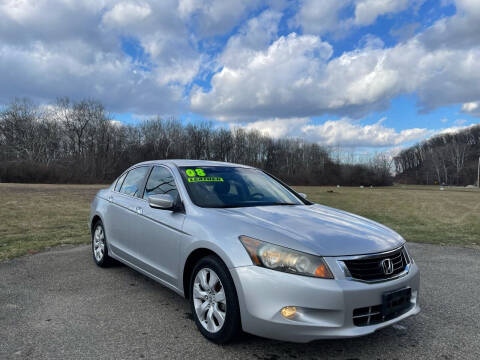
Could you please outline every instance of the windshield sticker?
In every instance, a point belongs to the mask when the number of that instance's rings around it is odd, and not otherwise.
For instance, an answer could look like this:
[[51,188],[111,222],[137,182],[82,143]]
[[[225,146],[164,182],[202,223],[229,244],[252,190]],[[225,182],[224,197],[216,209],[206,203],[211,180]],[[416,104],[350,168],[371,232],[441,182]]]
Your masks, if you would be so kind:
[[206,175],[203,169],[199,168],[194,169],[196,170],[190,169],[188,169],[184,172],[186,172],[187,176],[191,177],[198,176],[202,176],[200,177],[206,176]]
[[191,177],[187,178],[188,182],[223,182],[223,178],[219,177]]

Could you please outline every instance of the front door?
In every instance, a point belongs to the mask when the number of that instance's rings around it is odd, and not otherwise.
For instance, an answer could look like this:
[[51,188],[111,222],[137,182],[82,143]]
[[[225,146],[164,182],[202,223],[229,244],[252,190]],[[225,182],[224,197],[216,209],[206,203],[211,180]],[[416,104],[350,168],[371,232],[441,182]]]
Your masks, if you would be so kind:
[[139,214],[138,240],[135,244],[135,251],[144,263],[142,267],[149,272],[170,284],[178,286],[179,275],[178,270],[180,246],[186,235],[182,231],[185,215],[183,212],[153,208],[148,205],[148,196],[156,194],[170,194],[174,199],[178,199],[178,192],[173,175],[169,169],[163,166],[155,166],[152,170],[146,184],[143,196],[142,208]]

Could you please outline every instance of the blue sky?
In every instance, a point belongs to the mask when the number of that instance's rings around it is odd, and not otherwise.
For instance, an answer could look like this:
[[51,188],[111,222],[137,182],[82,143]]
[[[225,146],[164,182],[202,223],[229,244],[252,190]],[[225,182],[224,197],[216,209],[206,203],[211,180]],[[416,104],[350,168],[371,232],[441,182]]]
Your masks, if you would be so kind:
[[0,6],[0,77],[0,103],[6,104],[16,97],[29,97],[40,103],[53,103],[57,97],[68,96],[73,99],[94,98],[102,101],[116,120],[133,124],[151,116],[176,116],[186,122],[212,121],[215,126],[254,128],[275,137],[299,137],[327,146],[344,148],[361,152],[394,151],[444,131],[454,131],[478,122],[480,113],[480,2],[475,0],[235,0],[166,0],[162,1],[130,0],[125,1],[95,0],[74,1],[60,0],[23,1],[5,0]]

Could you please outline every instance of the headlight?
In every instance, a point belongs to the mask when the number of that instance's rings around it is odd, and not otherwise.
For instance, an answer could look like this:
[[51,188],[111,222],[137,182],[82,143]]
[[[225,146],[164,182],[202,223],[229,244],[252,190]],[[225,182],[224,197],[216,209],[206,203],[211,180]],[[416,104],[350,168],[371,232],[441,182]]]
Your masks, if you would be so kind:
[[274,270],[301,275],[329,279],[333,279],[333,275],[322,257],[311,255],[276,245],[265,242],[246,236],[240,236],[239,238],[255,265]]

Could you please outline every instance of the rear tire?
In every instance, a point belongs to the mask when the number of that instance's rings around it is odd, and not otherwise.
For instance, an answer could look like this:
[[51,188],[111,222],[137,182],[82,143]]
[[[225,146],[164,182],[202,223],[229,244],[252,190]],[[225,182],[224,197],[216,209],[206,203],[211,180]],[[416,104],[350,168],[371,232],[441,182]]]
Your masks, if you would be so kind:
[[107,267],[113,264],[114,261],[108,254],[107,240],[103,224],[101,220],[98,220],[95,224],[92,229],[91,235],[92,239],[92,252],[93,258],[96,264],[100,267]]
[[198,261],[193,270],[190,281],[190,300],[191,310],[197,327],[204,337],[217,344],[225,344],[235,339],[241,331],[240,311],[235,286],[228,269],[222,261],[217,256],[206,256]]

